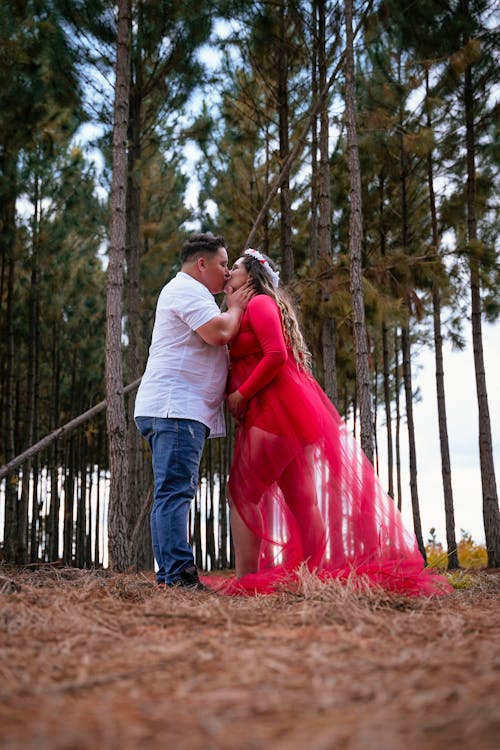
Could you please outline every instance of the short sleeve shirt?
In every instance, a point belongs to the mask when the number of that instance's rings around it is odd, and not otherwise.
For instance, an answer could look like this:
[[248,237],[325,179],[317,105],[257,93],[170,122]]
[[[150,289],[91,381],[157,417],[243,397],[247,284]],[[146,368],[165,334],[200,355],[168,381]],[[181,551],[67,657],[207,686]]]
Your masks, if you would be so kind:
[[205,286],[181,270],[162,290],[158,300],[150,350],[145,372],[137,393],[135,405],[135,416],[184,418],[200,421],[210,429],[210,437],[225,435],[223,403],[228,370],[228,354],[225,346],[207,344],[195,331],[221,312],[214,298]]

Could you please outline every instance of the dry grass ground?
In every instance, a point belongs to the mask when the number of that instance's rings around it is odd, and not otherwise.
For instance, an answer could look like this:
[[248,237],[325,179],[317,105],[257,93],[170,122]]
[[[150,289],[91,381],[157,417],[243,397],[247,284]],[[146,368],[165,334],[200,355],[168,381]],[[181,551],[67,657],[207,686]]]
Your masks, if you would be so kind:
[[48,568],[27,572],[0,570],[0,746],[3,750],[31,748],[38,750],[142,749],[185,750],[376,750],[451,749],[492,750],[500,747],[500,573],[468,574],[469,586],[441,599],[407,599],[375,593],[357,593],[345,586],[319,584],[305,577],[302,593],[250,598],[224,598],[202,593],[157,590],[149,577]]

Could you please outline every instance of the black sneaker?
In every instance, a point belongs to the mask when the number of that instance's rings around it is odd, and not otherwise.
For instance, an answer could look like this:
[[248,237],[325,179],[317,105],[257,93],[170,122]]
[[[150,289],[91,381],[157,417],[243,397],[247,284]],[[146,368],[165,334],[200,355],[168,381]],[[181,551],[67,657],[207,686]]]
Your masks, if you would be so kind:
[[209,592],[212,591],[199,580],[198,572],[196,566],[192,565],[182,570],[179,575],[179,578],[169,584],[170,587],[181,588],[189,590]]

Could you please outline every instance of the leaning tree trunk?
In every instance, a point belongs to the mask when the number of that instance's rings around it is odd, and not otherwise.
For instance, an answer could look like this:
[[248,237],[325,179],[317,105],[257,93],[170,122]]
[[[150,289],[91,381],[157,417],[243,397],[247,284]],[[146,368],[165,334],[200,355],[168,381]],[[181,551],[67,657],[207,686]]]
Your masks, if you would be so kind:
[[109,259],[107,274],[106,378],[107,422],[110,472],[111,476],[108,517],[109,566],[118,571],[126,571],[129,562],[127,536],[128,530],[128,495],[127,426],[123,390],[123,374],[121,348],[122,316],[122,302],[126,232],[127,135],[130,77],[129,59],[130,51],[131,0],[118,0],[118,27],[116,64],[113,139],[113,170],[111,194],[110,236]]
[[[435,369],[441,461],[445,511],[448,569],[454,569],[459,568],[456,539],[453,494],[451,476],[451,467],[447,423],[441,326],[441,295],[437,281],[433,286],[432,296],[433,302],[433,321],[435,352]],[[436,255],[439,256],[439,238],[433,176],[433,156],[431,149],[427,158],[427,169],[433,245]],[[428,70],[425,72],[426,88],[427,127],[430,129],[432,125],[428,103],[429,95],[429,87]]]
[[471,309],[472,332],[479,422],[479,443],[483,504],[483,515],[489,567],[495,568],[500,567],[500,517],[493,454],[491,429],[485,372],[482,337],[480,280],[480,265],[478,247],[476,207],[474,107],[471,66],[467,66],[465,73],[464,94],[466,126],[467,170],[467,222],[470,259]]
[[350,192],[349,244],[350,260],[350,284],[352,300],[357,389],[360,412],[360,436],[361,446],[368,459],[373,463],[373,429],[369,364],[368,340],[366,327],[362,278],[362,216],[361,183],[355,114],[354,59],[352,21],[352,0],[345,1],[346,42],[345,65],[345,88],[348,156]]

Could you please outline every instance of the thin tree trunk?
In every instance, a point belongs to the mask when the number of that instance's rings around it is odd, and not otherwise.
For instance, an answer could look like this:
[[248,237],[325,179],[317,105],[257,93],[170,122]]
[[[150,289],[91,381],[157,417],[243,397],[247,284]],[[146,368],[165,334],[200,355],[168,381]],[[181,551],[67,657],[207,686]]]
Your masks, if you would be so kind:
[[[383,370],[383,382],[384,404],[386,423],[387,453],[388,493],[394,499],[394,482],[393,478],[394,470],[391,403],[390,386],[390,359],[388,337],[388,328],[387,323],[384,319],[381,326],[382,342]],[[383,174],[379,174],[379,221],[380,249],[381,256],[385,258],[386,252],[386,234],[384,208],[384,194],[385,178]]]
[[71,436],[68,442],[66,454],[64,484],[64,516],[63,539],[63,562],[65,566],[73,566],[73,560],[74,521],[74,464],[75,443],[74,436]]
[[219,485],[219,552],[218,556],[220,569],[226,569],[228,565],[227,543],[228,539],[228,521],[227,514],[228,510],[226,493],[227,483],[227,447],[229,440],[229,435],[225,440],[218,439],[219,447],[219,464],[220,468]]
[[[50,477],[50,507],[48,523],[49,530],[48,561],[53,562],[59,559],[59,520],[60,502],[58,481],[59,477],[59,446],[55,440],[48,454]],[[51,406],[50,423],[53,431],[59,418],[60,396],[60,361],[58,343],[58,328],[55,321],[52,328],[52,357]]]
[[[7,346],[5,385],[5,454],[8,461],[14,458],[16,450],[15,431],[15,389],[14,326],[13,311],[14,297],[15,249],[16,226],[15,221],[15,206],[17,194],[17,154],[10,154],[6,146],[2,160],[4,189],[2,194],[1,217],[1,238],[5,253],[7,269],[7,295],[5,321],[5,334]],[[18,505],[18,474],[6,482],[5,492],[4,551],[7,562],[15,563],[18,521],[17,517]]]
[[385,321],[382,321],[382,328],[383,366],[383,381],[384,403],[386,422],[387,450],[388,493],[394,499],[394,485],[393,480],[394,466],[392,428],[391,399],[390,394],[389,358],[388,331]]
[[125,571],[129,565],[128,542],[128,485],[127,426],[123,390],[123,373],[121,349],[122,319],[122,303],[126,232],[127,135],[130,77],[129,55],[130,51],[131,0],[118,0],[118,25],[113,134],[113,172],[111,192],[110,241],[107,275],[106,346],[106,374],[107,424],[109,447],[109,461],[111,477],[108,516],[108,536],[109,558],[111,568],[118,571]]
[[86,525],[87,521],[86,512],[86,461],[85,436],[80,429],[78,436],[77,451],[78,467],[76,472],[79,482],[77,478],[77,503],[76,526],[76,552],[75,556],[76,560],[76,565],[79,569],[85,567],[86,533]]
[[[421,526],[417,479],[417,463],[415,433],[413,413],[413,395],[411,365],[411,348],[409,323],[402,326],[401,333],[401,345],[403,365],[403,379],[404,383],[409,449],[410,487],[414,530],[420,552],[426,562],[426,555]],[[400,145],[400,172],[401,194],[401,242],[404,254],[408,252],[408,214],[407,191],[407,155],[405,149],[403,133],[404,126],[403,108],[401,104],[399,113]],[[407,294],[408,317],[411,318],[412,311],[410,289]],[[398,79],[401,80],[401,54],[398,58]]]
[[500,567],[500,516],[493,454],[491,428],[483,352],[481,309],[480,274],[476,212],[475,142],[474,104],[471,66],[465,69],[464,96],[466,127],[467,171],[467,220],[470,261],[471,309],[472,332],[479,424],[479,445],[483,503],[483,515],[489,567],[494,568]]
[[[127,267],[126,312],[128,343],[127,350],[127,366],[129,382],[136,380],[142,372],[144,360],[144,349],[141,336],[140,303],[141,207],[142,181],[141,177],[142,161],[142,115],[144,90],[143,71],[143,55],[141,43],[144,35],[143,4],[139,3],[137,7],[137,27],[134,35],[136,40],[131,58],[131,83],[128,130],[129,136],[127,191],[127,236],[126,247]],[[134,536],[135,542],[132,546],[132,536],[150,488],[150,469],[145,470],[146,465],[143,459],[143,442],[134,422],[135,392],[131,392],[127,400],[128,422],[127,447],[128,455],[128,483],[129,511],[128,532],[130,565],[135,570],[143,570],[151,566],[151,541],[148,522],[141,525],[143,533]]]
[[[283,165],[289,155],[289,114],[288,91],[288,65],[287,42],[287,0],[280,0],[280,29],[279,52],[278,92],[280,165]],[[285,286],[294,278],[294,260],[292,244],[291,219],[291,203],[288,173],[283,180],[280,189],[280,234],[282,279]]]
[[[26,450],[34,443],[35,391],[35,373],[38,342],[36,333],[38,329],[36,318],[37,314],[38,280],[38,248],[40,195],[39,194],[39,179],[35,165],[33,204],[34,210],[32,221],[32,235],[31,272],[29,298],[28,351],[26,390],[26,414],[24,444]],[[18,507],[17,546],[16,560],[18,564],[24,564],[28,562],[28,514],[32,473],[32,464],[30,459],[23,467],[23,472],[20,501]],[[33,499],[33,507],[37,501]],[[36,522],[33,517],[32,522]]]
[[405,393],[406,411],[408,431],[410,476],[410,488],[414,529],[418,547],[425,561],[426,557],[425,547],[422,534],[417,483],[417,469],[415,435],[414,419],[413,412],[413,395],[411,369],[411,355],[410,336],[408,327],[406,325],[401,328],[401,342],[403,361],[403,373]]
[[361,181],[355,115],[354,62],[352,21],[352,0],[345,0],[346,45],[345,60],[345,89],[350,196],[349,240],[350,262],[350,284],[353,312],[353,322],[357,387],[360,412],[360,439],[362,450],[373,464],[373,426],[370,381],[368,340],[366,327],[362,278],[362,220]]
[[214,482],[215,478],[213,462],[213,441],[209,440],[206,447],[207,451],[207,471],[206,475],[207,487],[207,492],[206,496],[207,500],[206,527],[206,540],[205,544],[207,552],[207,569],[208,567],[208,561],[210,558],[210,570],[215,569],[217,560],[215,547],[214,510],[213,504],[214,494]]
[[379,473],[379,464],[378,441],[377,432],[378,402],[378,376],[377,357],[377,353],[375,350],[374,355],[375,364],[374,371],[374,382],[373,391],[374,395],[373,400],[373,425],[374,447],[374,463],[377,476]]
[[397,496],[397,507],[400,512],[402,509],[402,491],[401,468],[401,453],[400,449],[401,429],[400,391],[399,355],[399,348],[397,328],[396,327],[394,337],[394,376],[395,390],[396,412],[396,434],[395,439],[396,461]]
[[[312,118],[311,125],[311,179],[310,188],[311,192],[310,207],[310,251],[312,264],[316,264],[318,260],[318,160],[317,156],[318,148],[318,117],[316,113]],[[312,5],[312,48],[311,79],[312,95],[313,101],[317,99],[318,95],[318,35],[317,31],[318,13],[318,0],[313,0]]]
[[199,488],[195,498],[194,507],[194,516],[192,542],[195,563],[200,569],[203,565],[203,555],[201,531],[201,507],[202,503],[201,490]]
[[[438,283],[434,282],[432,291],[433,309],[433,323],[435,354],[435,371],[440,442],[441,464],[444,498],[447,547],[448,569],[455,569],[459,567],[455,529],[455,524],[453,494],[451,476],[451,468],[447,422],[444,376],[443,354],[441,324],[441,296]],[[439,255],[439,236],[434,188],[433,161],[432,151],[430,151],[427,158],[427,169],[433,245],[436,255]],[[428,71],[425,71],[426,93],[427,127],[432,127],[428,101],[429,97],[429,84]]]
[[[328,98],[324,97],[320,110],[320,155],[319,178],[319,253],[328,271],[327,277],[322,283],[322,300],[324,307],[331,295],[332,256],[331,233],[331,201],[330,178],[329,143],[329,123]],[[331,314],[325,313],[322,325],[322,349],[324,388],[329,399],[337,406],[338,400],[338,394],[335,339],[335,320]],[[318,0],[318,69],[319,87],[321,91],[325,89],[327,77],[326,32],[326,5],[325,0]]]

